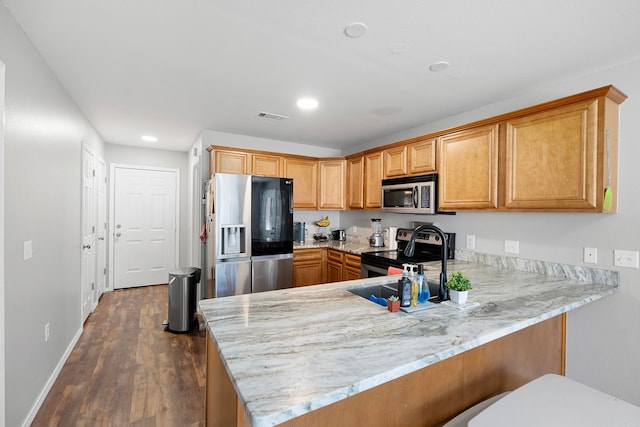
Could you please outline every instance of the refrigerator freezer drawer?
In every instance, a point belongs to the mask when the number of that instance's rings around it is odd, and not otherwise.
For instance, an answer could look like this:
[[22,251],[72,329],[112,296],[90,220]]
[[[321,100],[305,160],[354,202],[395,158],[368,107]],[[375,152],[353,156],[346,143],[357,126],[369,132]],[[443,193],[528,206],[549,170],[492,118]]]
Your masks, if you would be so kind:
[[253,279],[252,292],[256,293],[266,291],[293,287],[293,254],[281,254],[283,255],[264,256],[252,258],[252,273]]
[[245,294],[251,293],[251,263],[250,259],[232,259],[222,262],[216,262],[214,269],[214,297],[220,297]]

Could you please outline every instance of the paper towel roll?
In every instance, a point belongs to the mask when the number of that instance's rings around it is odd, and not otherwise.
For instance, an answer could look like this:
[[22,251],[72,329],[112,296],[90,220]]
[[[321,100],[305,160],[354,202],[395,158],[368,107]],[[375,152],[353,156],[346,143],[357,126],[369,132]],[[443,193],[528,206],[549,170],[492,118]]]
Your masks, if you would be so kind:
[[388,245],[387,245],[390,250],[396,250],[397,248],[397,243],[396,239],[397,231],[397,227],[389,227],[388,230]]

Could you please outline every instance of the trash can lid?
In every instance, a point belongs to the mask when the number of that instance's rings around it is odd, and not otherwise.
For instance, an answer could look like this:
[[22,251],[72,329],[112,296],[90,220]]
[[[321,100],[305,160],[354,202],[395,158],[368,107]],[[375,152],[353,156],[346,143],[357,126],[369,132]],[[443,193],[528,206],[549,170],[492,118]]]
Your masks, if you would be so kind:
[[169,273],[171,276],[178,277],[188,277],[196,275],[199,276],[200,270],[199,268],[193,267],[178,267],[177,269],[173,270]]

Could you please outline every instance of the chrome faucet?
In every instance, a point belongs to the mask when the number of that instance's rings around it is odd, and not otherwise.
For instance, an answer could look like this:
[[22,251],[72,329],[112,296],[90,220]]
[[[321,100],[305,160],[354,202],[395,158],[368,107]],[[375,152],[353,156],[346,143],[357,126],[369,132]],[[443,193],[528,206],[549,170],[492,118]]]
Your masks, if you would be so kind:
[[415,250],[415,240],[418,233],[424,230],[434,231],[441,239],[441,263],[442,263],[439,283],[438,296],[438,301],[444,301],[449,300],[449,293],[445,285],[447,281],[447,274],[446,269],[448,249],[448,241],[443,231],[439,228],[430,224],[424,224],[414,229],[410,237],[410,239],[403,253],[408,257],[413,257]]

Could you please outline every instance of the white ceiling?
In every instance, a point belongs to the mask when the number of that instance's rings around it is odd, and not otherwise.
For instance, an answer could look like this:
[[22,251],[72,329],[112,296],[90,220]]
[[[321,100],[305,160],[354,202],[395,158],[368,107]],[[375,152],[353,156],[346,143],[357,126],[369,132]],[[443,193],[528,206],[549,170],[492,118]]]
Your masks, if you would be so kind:
[[[154,147],[186,151],[203,129],[207,129],[328,147],[348,147],[516,95],[517,91],[640,57],[640,0],[463,0],[441,1],[419,0],[231,0],[2,0],[84,113],[108,143],[148,146],[139,136],[152,133],[160,138]],[[294,102],[302,95],[316,96],[321,105],[313,112],[300,112]],[[345,37],[344,28],[352,22],[364,22],[369,29],[361,39]],[[286,121],[272,121],[256,118],[260,110],[291,117]],[[436,74],[427,67],[437,61],[449,61],[449,68]]]

